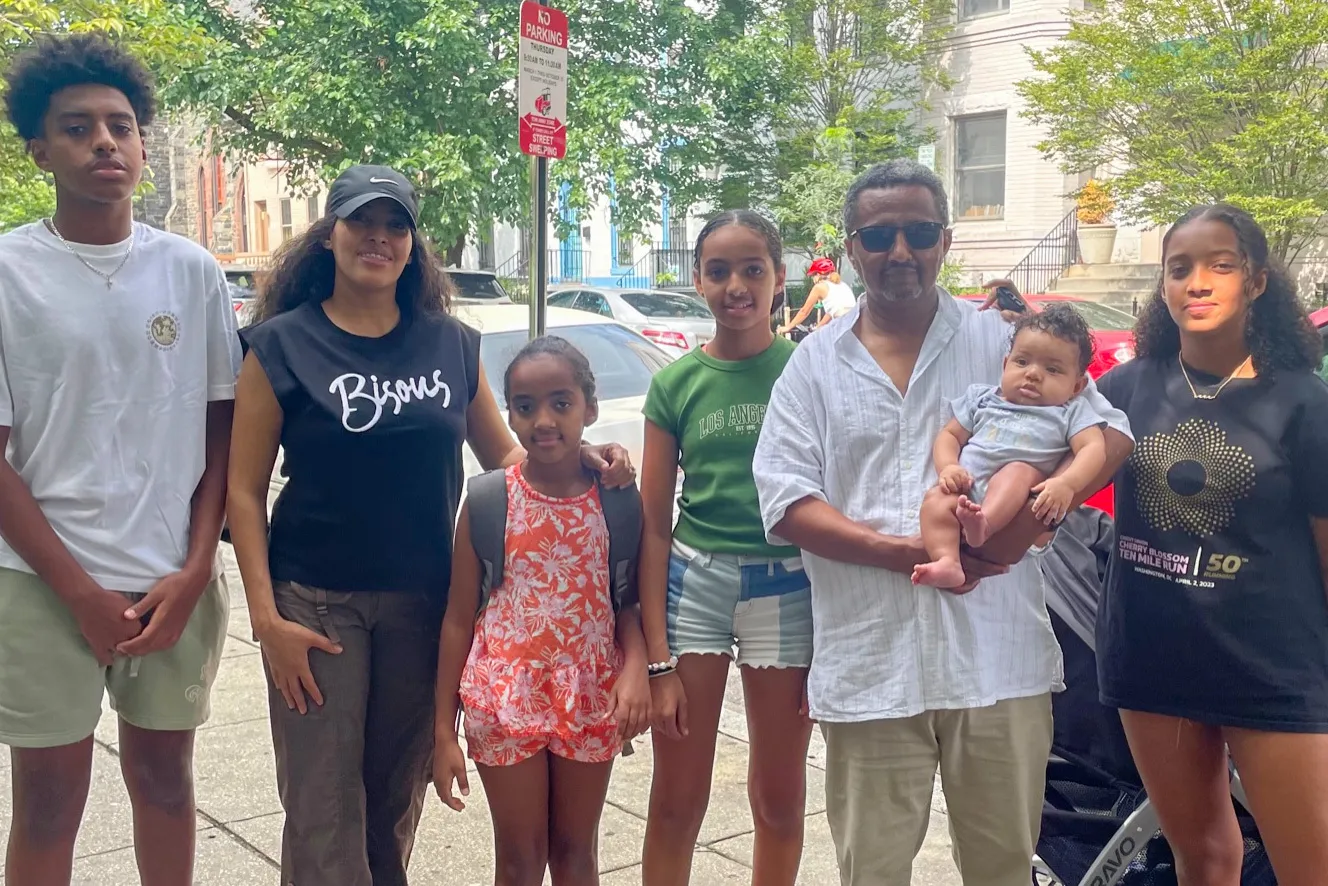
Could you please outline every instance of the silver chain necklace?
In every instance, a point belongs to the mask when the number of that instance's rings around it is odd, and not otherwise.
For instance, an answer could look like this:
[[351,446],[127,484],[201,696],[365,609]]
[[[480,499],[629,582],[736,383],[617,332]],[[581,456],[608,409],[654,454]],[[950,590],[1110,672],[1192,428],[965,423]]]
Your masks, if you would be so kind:
[[1209,393],[1200,393],[1197,389],[1188,372],[1183,361],[1178,359],[1181,370],[1194,399],[1199,400],[1214,400],[1230,382],[1248,365],[1252,364],[1252,356],[1250,356],[1217,385],[1215,390]]
[[45,223],[49,230],[81,264],[105,281],[108,292],[112,287],[114,276],[122,270],[133,251],[136,240],[132,226],[129,241],[129,246],[119,264],[109,274],[101,271],[87,260],[61,233],[55,224],[53,218],[47,218]]

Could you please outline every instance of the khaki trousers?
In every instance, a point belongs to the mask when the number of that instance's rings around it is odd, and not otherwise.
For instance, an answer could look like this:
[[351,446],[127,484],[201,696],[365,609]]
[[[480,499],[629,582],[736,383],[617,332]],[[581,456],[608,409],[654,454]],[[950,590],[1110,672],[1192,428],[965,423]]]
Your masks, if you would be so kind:
[[853,723],[820,723],[827,747],[826,789],[828,820],[836,849],[842,886],[909,886],[914,861],[928,830],[935,775],[939,766],[949,817],[954,856],[965,886],[1027,886],[1031,879],[1031,862],[1040,828],[1046,766],[1052,743],[1051,696],[1045,695],[1009,700],[981,709],[928,712],[911,718]]

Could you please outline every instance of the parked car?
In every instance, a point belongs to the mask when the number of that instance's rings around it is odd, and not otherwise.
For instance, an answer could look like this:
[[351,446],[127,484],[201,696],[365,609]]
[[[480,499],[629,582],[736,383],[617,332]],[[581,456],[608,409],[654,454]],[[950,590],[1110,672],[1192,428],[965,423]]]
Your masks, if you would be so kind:
[[[1039,311],[1049,304],[1057,303],[1070,305],[1083,316],[1093,334],[1096,351],[1088,370],[1090,377],[1096,379],[1112,368],[1134,358],[1133,330],[1136,319],[1130,314],[1100,303],[1071,296],[1047,294],[1023,295],[1032,310]],[[1087,500],[1086,505],[1099,509],[1114,517],[1114,489],[1110,485]],[[980,304],[986,299],[983,295],[962,296],[966,300]]]
[[491,271],[451,268],[446,270],[457,289],[456,304],[511,304],[512,300],[495,273]]
[[631,289],[624,290],[583,287],[568,287],[549,296],[548,305],[587,312],[614,319],[631,327],[653,342],[677,355],[681,355],[710,341],[715,334],[715,321],[704,301],[697,296],[686,293],[661,290]]
[[[644,440],[644,418],[641,412],[653,375],[675,358],[631,329],[612,320],[554,307],[546,315],[547,329],[567,339],[587,356],[596,380],[599,419],[585,431],[586,440],[593,443],[617,442],[627,448],[634,465],[641,466]],[[492,304],[458,304],[453,311],[457,319],[481,332],[481,359],[488,383],[501,410],[507,410],[502,383],[509,363],[529,339],[529,314],[526,305]],[[482,472],[478,461],[468,445],[462,447],[465,476],[470,477]],[[271,489],[277,493],[286,482],[280,451],[272,476]],[[677,517],[676,498],[681,492],[682,475],[679,471],[675,497],[675,521]],[[229,533],[223,532],[223,540],[229,541]]]
[[[644,437],[644,419],[641,412],[653,375],[675,359],[633,330],[612,320],[554,307],[547,310],[547,329],[565,338],[585,354],[595,376],[599,406],[599,419],[584,432],[587,440],[593,443],[617,442],[627,448],[634,465],[641,466]],[[457,305],[453,316],[481,332],[481,359],[488,382],[501,410],[507,410],[502,383],[508,365],[529,339],[527,306],[511,304]],[[463,447],[464,473],[468,478],[482,471],[468,444]],[[278,491],[285,481],[280,455],[273,476],[273,489]]]
[[[1095,356],[1088,370],[1090,377],[1095,379],[1120,363],[1126,362],[1134,357],[1133,331],[1135,318],[1127,312],[1096,302],[1071,296],[1049,294],[1023,295],[1032,310],[1039,311],[1050,304],[1065,304],[1071,306],[1083,316],[1093,334],[1096,351]],[[961,297],[980,305],[986,298],[980,295],[963,296]]]

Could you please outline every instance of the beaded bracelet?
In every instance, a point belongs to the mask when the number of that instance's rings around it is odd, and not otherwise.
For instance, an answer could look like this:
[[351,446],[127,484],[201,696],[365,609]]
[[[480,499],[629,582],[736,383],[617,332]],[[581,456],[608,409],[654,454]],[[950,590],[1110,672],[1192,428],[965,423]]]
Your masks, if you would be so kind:
[[655,663],[648,663],[647,668],[649,678],[653,678],[666,675],[676,671],[679,659],[675,656],[671,656],[667,661]]

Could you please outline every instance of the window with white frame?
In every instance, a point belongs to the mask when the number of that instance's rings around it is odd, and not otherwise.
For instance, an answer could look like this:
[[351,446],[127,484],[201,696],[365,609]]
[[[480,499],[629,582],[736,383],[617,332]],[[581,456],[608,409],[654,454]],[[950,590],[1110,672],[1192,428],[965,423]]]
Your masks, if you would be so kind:
[[959,0],[960,19],[963,20],[1008,12],[1010,7],[1010,0]]
[[1004,217],[1004,205],[1006,169],[1006,112],[959,118],[954,120],[955,142],[955,216],[960,219],[987,219]]

